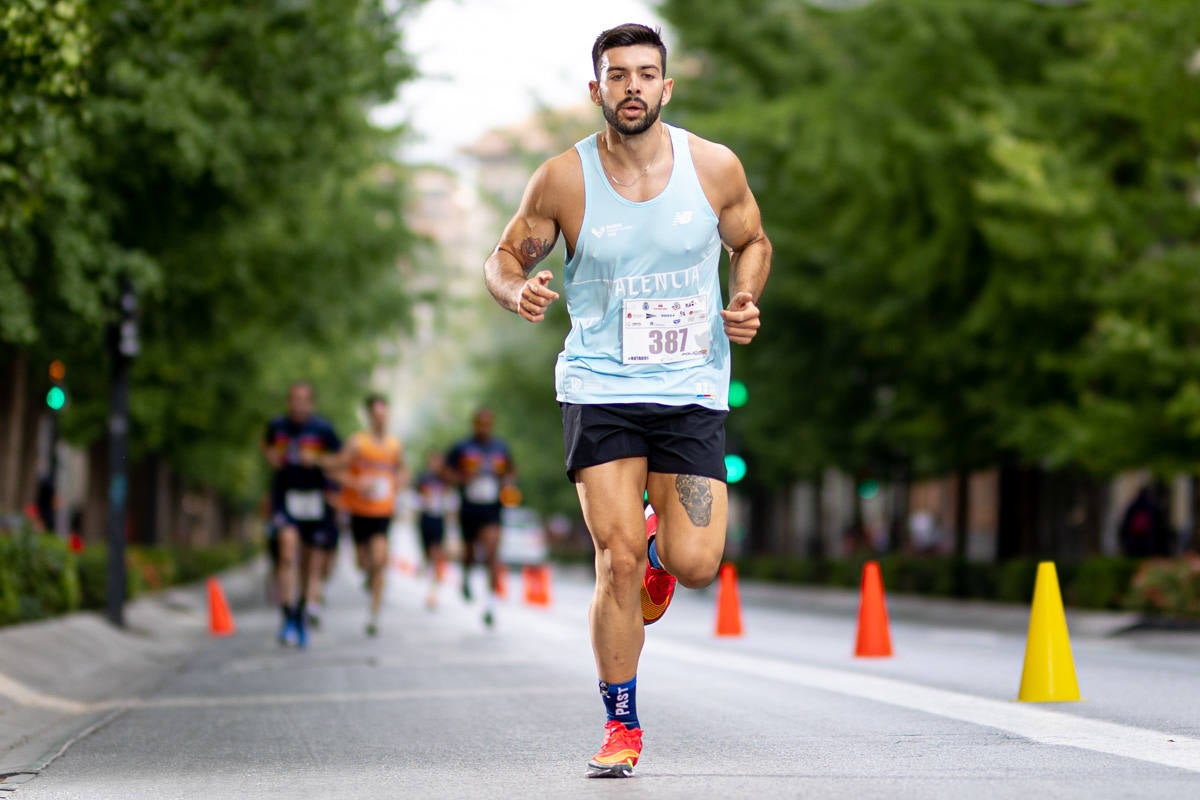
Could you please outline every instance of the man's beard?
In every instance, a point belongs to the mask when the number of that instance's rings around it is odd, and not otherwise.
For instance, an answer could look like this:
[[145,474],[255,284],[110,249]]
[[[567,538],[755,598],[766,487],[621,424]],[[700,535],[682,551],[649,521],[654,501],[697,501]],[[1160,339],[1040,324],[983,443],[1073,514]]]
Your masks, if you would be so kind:
[[[606,104],[602,104],[603,115],[608,124],[622,135],[631,136],[643,133],[647,130],[658,120],[662,106],[661,101],[656,105],[651,107],[643,101],[631,101],[627,100],[615,107],[611,107]],[[632,102],[646,105],[646,110],[644,116],[638,120],[630,121],[623,119],[619,112],[622,105],[627,105]]]

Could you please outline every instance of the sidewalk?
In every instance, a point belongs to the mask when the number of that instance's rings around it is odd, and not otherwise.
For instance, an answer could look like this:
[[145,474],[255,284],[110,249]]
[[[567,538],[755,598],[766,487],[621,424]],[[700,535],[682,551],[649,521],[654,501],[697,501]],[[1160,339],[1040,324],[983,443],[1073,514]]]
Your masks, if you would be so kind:
[[[38,772],[79,736],[121,714],[119,699],[146,693],[208,636],[207,597],[203,582],[140,598],[126,606],[126,629],[113,628],[98,612],[83,612],[39,622],[0,628],[0,792],[20,776]],[[219,576],[230,604],[237,607],[262,596],[265,565],[258,559]]]
[[[886,603],[891,621],[951,628],[981,630],[1025,634],[1028,629],[1031,604],[1017,604],[978,600],[968,600],[893,592],[886,592]],[[823,615],[854,618],[857,614],[860,598],[858,589],[764,582],[739,578],[739,592],[743,601],[762,607],[791,610]],[[1101,638],[1132,632],[1143,620],[1137,612],[1080,609],[1068,607],[1066,611],[1071,636],[1083,638]],[[570,565],[558,567],[559,572],[591,581],[592,571],[588,566]],[[1181,630],[1162,633],[1171,636],[1200,636],[1200,631]],[[716,591],[715,583],[704,591]]]
[[[1028,630],[1031,606],[978,600],[965,600],[890,592],[885,595],[889,618],[894,621],[954,628],[993,631],[1024,634]],[[750,581],[742,584],[742,597],[764,606],[802,610],[813,613],[843,616],[857,614],[860,593],[854,589],[782,585]],[[1136,612],[1092,610],[1066,608],[1066,614],[1072,636],[1081,638],[1114,636],[1125,632],[1140,622],[1141,618]]]

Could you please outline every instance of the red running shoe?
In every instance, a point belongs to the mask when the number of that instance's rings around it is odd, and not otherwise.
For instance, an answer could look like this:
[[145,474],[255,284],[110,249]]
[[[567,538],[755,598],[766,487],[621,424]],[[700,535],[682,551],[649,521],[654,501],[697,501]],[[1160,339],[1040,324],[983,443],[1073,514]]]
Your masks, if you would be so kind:
[[[648,560],[641,590],[641,607],[645,626],[654,623],[664,615],[671,601],[676,584],[676,578],[663,569],[653,567]],[[647,505],[646,512],[647,545],[655,537],[657,526],[657,517],[652,508]]]
[[588,763],[588,777],[605,778],[630,778],[639,759],[642,746],[642,730],[638,728],[628,728],[618,720],[609,720],[605,725],[606,734],[601,748]]

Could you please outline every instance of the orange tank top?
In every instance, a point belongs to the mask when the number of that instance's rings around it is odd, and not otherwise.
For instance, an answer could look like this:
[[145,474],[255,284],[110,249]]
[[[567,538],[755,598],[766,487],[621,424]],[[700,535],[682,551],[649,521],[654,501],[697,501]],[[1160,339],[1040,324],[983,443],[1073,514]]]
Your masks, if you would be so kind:
[[397,491],[396,470],[400,462],[400,443],[394,436],[388,436],[381,442],[365,431],[353,434],[349,444],[354,454],[349,466],[350,481],[344,488],[343,495],[347,510],[354,516],[389,517],[394,513]]

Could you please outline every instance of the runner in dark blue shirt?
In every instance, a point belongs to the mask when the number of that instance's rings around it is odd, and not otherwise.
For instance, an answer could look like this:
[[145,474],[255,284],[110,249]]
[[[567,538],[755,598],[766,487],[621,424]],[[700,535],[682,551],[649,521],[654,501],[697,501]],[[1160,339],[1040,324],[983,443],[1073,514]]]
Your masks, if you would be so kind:
[[274,470],[271,486],[271,549],[276,558],[276,576],[283,617],[279,638],[281,643],[305,646],[307,641],[306,604],[319,598],[326,560],[337,550],[338,533],[334,512],[327,497],[333,486],[325,470],[341,447],[341,441],[329,422],[313,413],[313,389],[308,383],[296,383],[289,388],[288,414],[269,421],[260,448]]
[[494,623],[495,600],[500,584],[500,566],[498,556],[501,527],[501,489],[515,482],[515,466],[509,449],[503,441],[493,437],[494,415],[488,408],[477,410],[473,418],[473,434],[453,446],[446,456],[446,475],[448,480],[459,487],[460,495],[459,518],[463,541],[463,595],[470,601],[470,571],[475,562],[475,545],[482,545],[490,580],[484,620],[488,626]]

